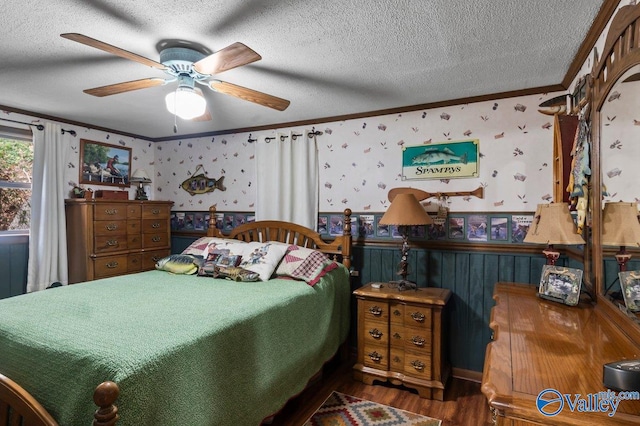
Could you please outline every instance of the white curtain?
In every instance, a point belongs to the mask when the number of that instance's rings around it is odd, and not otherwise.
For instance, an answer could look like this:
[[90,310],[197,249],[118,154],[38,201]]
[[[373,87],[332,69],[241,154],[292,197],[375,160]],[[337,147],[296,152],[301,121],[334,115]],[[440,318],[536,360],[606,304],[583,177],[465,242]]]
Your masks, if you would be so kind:
[[54,282],[68,284],[66,229],[64,200],[69,187],[65,179],[65,172],[68,162],[71,135],[66,131],[64,135],[60,126],[55,124],[47,123],[43,131],[34,130],[34,156],[31,207],[31,223],[29,241],[29,255],[27,285],[27,291],[31,292],[44,289]]
[[256,220],[279,220],[292,222],[312,229],[316,228],[318,214],[319,194],[318,182],[319,178],[318,151],[315,136],[309,137],[309,132],[291,132],[287,134],[278,133],[275,138],[258,140],[256,148],[257,185]]

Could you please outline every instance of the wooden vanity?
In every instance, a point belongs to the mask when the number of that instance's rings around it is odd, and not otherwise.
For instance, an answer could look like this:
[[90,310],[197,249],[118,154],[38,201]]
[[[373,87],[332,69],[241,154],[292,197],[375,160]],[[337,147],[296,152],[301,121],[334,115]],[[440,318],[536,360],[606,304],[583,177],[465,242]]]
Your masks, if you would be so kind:
[[547,417],[538,410],[536,402],[538,394],[546,389],[554,389],[563,394],[580,394],[584,396],[608,390],[602,384],[603,364],[622,359],[640,359],[640,341],[636,341],[610,320],[606,311],[592,304],[583,302],[573,307],[538,298],[536,286],[502,282],[496,284],[494,295],[496,304],[492,310],[490,326],[493,331],[493,340],[487,347],[483,374],[482,391],[487,398],[494,417],[494,424],[516,426],[548,424],[553,425],[623,425],[640,424],[640,400],[621,401],[614,416],[609,416],[605,413],[572,411],[566,402],[558,415]]

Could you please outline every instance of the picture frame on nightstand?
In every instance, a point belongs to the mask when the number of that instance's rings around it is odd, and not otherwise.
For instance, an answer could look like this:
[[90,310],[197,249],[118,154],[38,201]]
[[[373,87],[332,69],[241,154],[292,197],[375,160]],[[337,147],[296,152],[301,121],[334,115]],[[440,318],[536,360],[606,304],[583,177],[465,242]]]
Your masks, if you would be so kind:
[[539,287],[538,296],[544,299],[550,300],[571,306],[575,306],[579,302],[583,271],[579,269],[553,265],[544,265]]

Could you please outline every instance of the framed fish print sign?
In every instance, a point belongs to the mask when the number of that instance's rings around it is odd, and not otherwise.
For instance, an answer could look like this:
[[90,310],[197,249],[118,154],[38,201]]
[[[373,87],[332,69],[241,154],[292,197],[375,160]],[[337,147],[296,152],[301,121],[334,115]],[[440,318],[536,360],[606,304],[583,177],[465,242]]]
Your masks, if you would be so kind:
[[82,139],[80,141],[80,162],[81,160],[79,182],[80,184],[103,185],[126,187],[130,186],[130,182],[131,172],[130,168],[131,162],[131,148]]
[[452,141],[426,144],[415,146],[403,146],[402,159],[402,180],[446,179],[457,178],[472,178],[479,177],[479,139]]

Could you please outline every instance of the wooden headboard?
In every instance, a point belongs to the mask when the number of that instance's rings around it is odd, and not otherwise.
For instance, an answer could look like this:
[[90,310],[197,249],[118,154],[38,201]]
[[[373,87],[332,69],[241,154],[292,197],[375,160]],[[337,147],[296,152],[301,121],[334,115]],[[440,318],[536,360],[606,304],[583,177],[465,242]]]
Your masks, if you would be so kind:
[[216,226],[215,214],[216,206],[210,206],[210,216],[207,236],[233,238],[243,241],[258,241],[262,242],[271,241],[276,241],[313,249],[326,253],[335,260],[340,262],[350,269],[351,265],[351,249],[352,245],[351,226],[351,209],[345,209],[343,213],[343,235],[337,236],[331,241],[325,241],[320,234],[308,228],[289,222],[268,220],[245,223],[233,229],[229,235],[225,236]]

